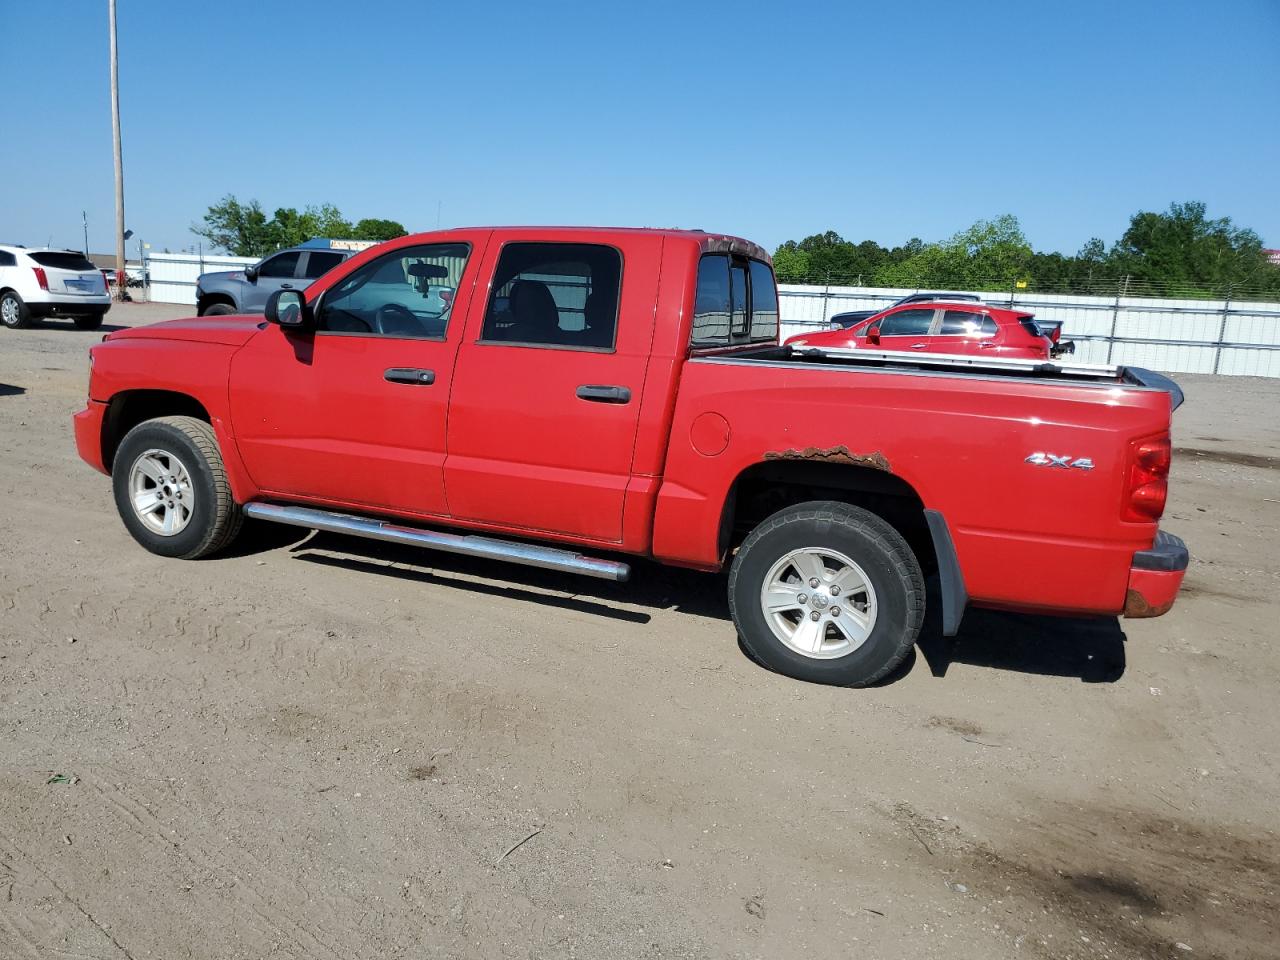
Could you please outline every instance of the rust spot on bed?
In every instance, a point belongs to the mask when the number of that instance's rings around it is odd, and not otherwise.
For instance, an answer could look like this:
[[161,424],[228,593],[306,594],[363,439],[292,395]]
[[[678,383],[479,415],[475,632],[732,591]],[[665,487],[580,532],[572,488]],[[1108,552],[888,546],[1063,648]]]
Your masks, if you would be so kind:
[[781,451],[770,451],[765,454],[765,460],[799,460],[863,466],[886,472],[892,472],[889,461],[883,454],[877,451],[867,454],[855,454],[846,446],[841,445],[829,448],[807,447],[803,449],[792,449]]

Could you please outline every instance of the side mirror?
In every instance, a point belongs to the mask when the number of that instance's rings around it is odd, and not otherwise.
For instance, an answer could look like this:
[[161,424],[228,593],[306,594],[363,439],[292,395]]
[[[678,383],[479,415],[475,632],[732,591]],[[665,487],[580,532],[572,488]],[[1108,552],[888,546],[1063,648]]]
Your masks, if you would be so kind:
[[268,322],[274,323],[286,329],[299,330],[310,330],[313,325],[313,316],[301,290],[281,290],[271,292],[265,305],[265,317]]
[[257,265],[252,265],[244,268],[244,275],[247,281],[255,284],[259,274]]
[[880,342],[880,327],[873,325],[866,330],[866,340],[868,344],[873,344],[878,345]]

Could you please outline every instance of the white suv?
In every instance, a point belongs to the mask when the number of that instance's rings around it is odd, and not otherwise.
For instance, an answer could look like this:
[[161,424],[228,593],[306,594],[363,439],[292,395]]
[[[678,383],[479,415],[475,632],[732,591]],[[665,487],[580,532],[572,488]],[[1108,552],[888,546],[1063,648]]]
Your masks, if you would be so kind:
[[78,329],[92,330],[99,327],[111,304],[111,298],[104,273],[80,252],[45,248],[28,249],[20,246],[0,244],[0,326],[15,329],[29,326],[34,319],[53,316],[70,316]]

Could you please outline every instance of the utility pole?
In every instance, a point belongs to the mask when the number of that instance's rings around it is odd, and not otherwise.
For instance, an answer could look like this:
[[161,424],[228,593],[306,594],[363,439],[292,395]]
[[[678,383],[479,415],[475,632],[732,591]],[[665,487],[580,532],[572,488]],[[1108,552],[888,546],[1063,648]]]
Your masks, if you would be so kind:
[[116,222],[115,233],[117,284],[118,292],[123,296],[125,272],[124,201],[118,78],[117,36],[116,21],[116,0],[108,0],[109,19],[110,74],[115,186],[115,212]]
[[82,210],[82,218],[84,233],[84,254],[87,259],[89,255],[89,247],[87,233],[87,212]]

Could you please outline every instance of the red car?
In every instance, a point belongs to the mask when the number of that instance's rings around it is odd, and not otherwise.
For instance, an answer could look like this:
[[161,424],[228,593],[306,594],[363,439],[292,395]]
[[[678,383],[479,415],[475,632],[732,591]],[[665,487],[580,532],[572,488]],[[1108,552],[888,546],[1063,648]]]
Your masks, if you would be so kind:
[[[967,605],[1047,613],[1159,616],[1172,606],[1189,559],[1184,543],[1159,529],[1170,463],[1170,417],[1181,391],[1164,377],[1140,369],[876,353],[828,356],[778,346],[778,294],[767,252],[752,242],[698,231],[509,227],[447,230],[398,238],[357,254],[305,289],[272,292],[264,315],[192,318],[114,331],[91,349],[88,400],[74,422],[80,455],[111,479],[117,509],[128,532],[153,554],[192,560],[225,549],[250,517],[621,581],[635,556],[708,571],[729,568],[727,605],[743,643],[757,660],[782,673],[816,682],[865,686],[883,677],[908,654],[922,625],[928,572],[938,573],[941,630],[954,636]],[[653,655],[663,656],[673,638],[654,638]],[[442,284],[457,292],[447,303],[434,293]]]
[[801,334],[788,338],[785,343],[792,346],[867,348],[895,351],[918,351],[959,355],[1048,360],[1054,352],[1055,340],[1036,323],[1033,314],[979,303],[936,301],[891,307],[849,328]]

